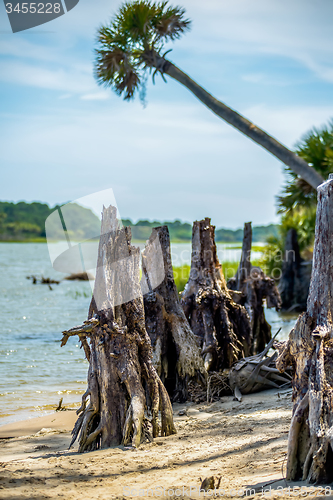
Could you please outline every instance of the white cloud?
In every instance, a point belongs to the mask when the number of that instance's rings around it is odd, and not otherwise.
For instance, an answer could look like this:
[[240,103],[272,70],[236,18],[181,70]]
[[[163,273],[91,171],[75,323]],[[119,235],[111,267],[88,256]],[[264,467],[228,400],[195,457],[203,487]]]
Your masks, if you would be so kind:
[[109,91],[100,91],[102,92],[97,92],[89,94],[85,94],[81,96],[81,99],[84,100],[105,100],[110,99],[111,95],[111,92]]
[[18,84],[22,86],[29,86],[46,89],[66,92],[85,93],[96,89],[96,84],[91,73],[83,70],[78,70],[75,68],[69,69],[62,66],[56,65],[54,69],[50,69],[43,65],[23,63],[22,61],[11,60],[2,62],[1,66],[0,81],[3,81]]
[[192,53],[196,53],[201,56],[211,54],[231,54],[247,56],[271,55],[284,57],[300,63],[312,71],[320,78],[333,83],[333,33],[331,27],[331,20],[333,16],[333,3],[329,0],[320,0],[316,2],[300,0],[256,0],[255,2],[246,0],[234,0],[230,2],[222,2],[218,0],[206,0],[204,6],[200,0],[183,0],[182,5],[185,5],[190,16],[193,20],[193,28],[191,33],[185,36],[183,40],[177,43]]
[[268,106],[267,104],[263,104],[244,109],[244,115],[251,118],[252,121],[290,148],[293,148],[296,142],[307,132],[314,127],[320,127],[327,124],[329,120],[333,117],[333,105],[329,106],[301,105],[284,107]]
[[[78,7],[52,23],[53,33],[38,34],[33,30],[20,34],[2,35],[0,47],[1,61],[0,81],[10,82],[13,90],[13,113],[2,115],[1,144],[3,169],[0,199],[37,199],[51,202],[66,201],[109,187],[113,188],[123,216],[168,219],[179,217],[189,220],[211,215],[218,226],[241,226],[245,218],[261,224],[275,219],[274,198],[283,182],[281,163],[215,116],[178,83],[170,81],[166,90],[159,81],[155,88],[149,84],[149,105],[144,111],[139,102],[125,103],[110,91],[99,89],[92,75],[95,29],[119,8],[121,2],[112,0],[80,0]],[[300,78],[297,72],[289,79],[287,70],[273,81],[264,61],[280,62],[295,69],[306,69],[324,82],[333,82],[333,33],[331,26],[333,7],[331,0],[306,1],[302,0],[229,0],[181,0],[193,22],[193,30],[174,44],[175,50],[169,57],[214,92],[237,106],[237,110],[290,148],[309,129],[327,122],[333,114],[333,106],[327,106],[316,89],[290,106],[278,106],[274,91],[265,101],[258,90],[255,97],[241,94],[242,80],[233,82],[233,75],[224,69],[224,61],[232,61],[245,81],[254,83],[260,89],[268,85],[289,86],[284,96],[290,101],[296,92],[292,85]],[[59,93],[55,101],[52,92],[43,103],[29,101],[23,87],[46,89]],[[37,115],[24,113],[34,105]],[[15,84],[21,86],[18,93]]]
[[[151,217],[162,219],[182,218],[189,220],[211,215],[218,226],[239,226],[248,219],[257,224],[275,221],[275,197],[283,180],[281,163],[254,143],[213,115],[198,103],[192,105],[158,102],[143,110],[138,102],[127,104],[117,99],[105,103],[99,110],[87,113],[85,109],[65,109],[46,116],[6,116],[6,126],[1,131],[1,147],[3,162],[8,167],[3,173],[2,191],[0,198],[27,198],[26,189],[29,184],[29,198],[56,202],[72,200],[107,188],[113,188],[121,215],[134,218]],[[327,121],[333,108],[319,107],[293,107],[279,108],[263,105],[240,110],[289,147],[309,128]],[[17,165],[13,171],[9,165]]]

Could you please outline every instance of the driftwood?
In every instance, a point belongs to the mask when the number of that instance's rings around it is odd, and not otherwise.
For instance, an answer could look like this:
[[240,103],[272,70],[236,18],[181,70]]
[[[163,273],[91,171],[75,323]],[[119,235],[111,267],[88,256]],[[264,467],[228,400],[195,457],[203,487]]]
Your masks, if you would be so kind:
[[282,274],[280,279],[279,286],[282,302],[282,309],[289,311],[293,310],[300,311],[305,311],[310,282],[311,272],[311,262],[308,262],[301,258],[296,230],[291,228],[287,234],[283,258],[282,269]]
[[258,267],[252,266],[251,261],[252,231],[251,223],[245,223],[244,230],[243,245],[240,263],[235,276],[228,281],[228,288],[233,291],[231,293],[234,300],[245,307],[250,317],[252,336],[251,354],[259,353],[264,349],[266,344],[271,340],[271,328],[265,318],[264,307],[264,303],[266,300],[267,307],[279,310],[281,306],[281,298],[274,279],[270,278]]
[[292,378],[288,370],[282,375],[276,367],[277,351],[270,356],[267,356],[268,351],[273,345],[274,339],[279,332],[278,331],[274,338],[270,341],[262,352],[256,355],[245,358],[235,363],[230,370],[229,375],[229,385],[234,392],[237,399],[240,399],[241,395],[252,393],[271,388],[278,388],[282,386],[290,384]]
[[169,233],[166,225],[162,227],[154,228],[142,255],[142,288],[144,293],[145,321],[146,328],[151,340],[153,351],[153,363],[170,396],[173,401],[183,402],[188,399],[188,382],[194,378],[205,382],[205,370],[200,352],[199,341],[191,330],[180,303],[174,279],[171,258]]
[[159,409],[161,414],[161,435],[168,435],[175,433],[171,403],[168,395],[152,363],[152,353],[150,340],[145,328],[144,309],[140,283],[140,250],[130,244],[131,234],[129,228],[119,228],[115,208],[111,206],[103,209],[101,235],[100,239],[94,292],[89,311],[89,318],[83,325],[64,332],[63,345],[67,342],[69,336],[78,335],[83,344],[89,364],[88,377],[88,388],[82,398],[82,405],[77,412],[79,416],[72,433],[72,445],[79,435],[79,452],[87,451],[122,444],[137,447],[145,439],[151,439],[159,434]]
[[181,302],[186,316],[194,334],[200,337],[202,350],[206,370],[218,370],[230,367],[236,360],[250,353],[251,345],[251,329],[248,315],[244,307],[234,302],[227,288],[222,269],[217,257],[214,232],[216,228],[210,224],[210,219],[206,218],[205,220],[193,222],[191,269],[189,279],[182,294]]
[[60,284],[60,281],[49,278],[45,278],[42,276],[39,278],[34,275],[30,276],[28,276],[25,278],[30,279],[31,279],[33,284],[44,284],[48,285],[55,284]]
[[80,273],[73,273],[68,276],[67,276],[63,279],[70,281],[90,281],[94,280],[94,276],[91,274],[86,272],[82,272]]
[[292,364],[295,371],[293,382],[293,415],[290,428],[288,441],[287,480],[303,479],[313,483],[327,483],[333,481],[333,326],[332,322],[333,306],[333,178],[330,174],[330,179],[318,187],[318,199],[313,264],[312,274],[306,312],[300,315],[286,345],[281,350],[276,366],[282,371]]

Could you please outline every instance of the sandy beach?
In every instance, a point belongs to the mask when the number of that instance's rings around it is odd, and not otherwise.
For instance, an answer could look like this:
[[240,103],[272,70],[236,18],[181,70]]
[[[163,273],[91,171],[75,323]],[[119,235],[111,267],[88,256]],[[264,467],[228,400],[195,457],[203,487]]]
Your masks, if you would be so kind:
[[62,498],[67,500],[92,499],[108,500],[139,497],[170,498],[208,498],[210,493],[198,490],[204,478],[214,477],[215,487],[220,483],[216,493],[216,498],[290,498],[300,496],[333,498],[330,494],[330,488],[311,487],[301,483],[288,484],[284,479],[287,439],[291,415],[291,390],[278,391],[270,390],[242,397],[242,402],[233,401],[232,397],[224,397],[212,404],[196,404],[190,403],[174,405],[174,415],[177,432],[174,436],[155,439],[153,443],[143,445],[138,449],[127,449],[121,446],[82,454],[77,454],[77,445],[69,451],[70,433],[76,418],[75,411],[65,411],[42,417],[0,427],[1,466],[0,477],[0,498],[4,500],[36,500]]

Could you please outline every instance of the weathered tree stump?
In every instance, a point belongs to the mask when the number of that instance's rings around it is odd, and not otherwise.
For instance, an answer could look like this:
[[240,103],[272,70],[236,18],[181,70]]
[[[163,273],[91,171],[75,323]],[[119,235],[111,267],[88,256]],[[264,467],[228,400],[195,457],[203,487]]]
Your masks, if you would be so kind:
[[244,224],[244,232],[242,252],[240,263],[235,276],[228,281],[228,288],[233,291],[230,292],[234,300],[245,307],[250,317],[252,336],[251,354],[255,354],[264,350],[265,346],[271,339],[271,327],[266,320],[264,310],[264,302],[266,301],[267,307],[279,310],[281,306],[281,300],[279,292],[274,279],[270,278],[258,267],[252,266],[251,261],[252,231],[251,222]]
[[333,481],[333,326],[332,322],[333,306],[333,180],[330,174],[330,179],[318,187],[318,199],[315,238],[312,274],[306,312],[299,316],[294,328],[290,333],[288,341],[280,353],[276,366],[283,372],[290,364],[294,367],[295,373],[293,380],[293,415],[290,428],[288,441],[287,480],[303,479],[313,483],[325,483]]
[[[111,206],[103,209],[101,235],[100,239],[94,292],[90,307],[88,321],[83,325],[64,332],[63,346],[70,335],[79,335],[89,361],[88,388],[82,398],[82,406],[77,412],[79,416],[73,431],[72,446],[79,434],[79,452],[87,451],[122,444],[137,447],[145,439],[150,439],[157,436],[159,432],[158,416],[161,411],[161,435],[168,435],[175,432],[171,403],[166,390],[157,374],[152,362],[152,352],[150,340],[145,328],[144,308],[140,282],[140,249],[131,245],[131,233],[129,228],[119,228],[115,208]],[[148,416],[147,408],[150,413],[150,420]]]
[[288,311],[292,310],[301,311],[305,311],[310,282],[311,272],[311,262],[308,262],[301,258],[299,249],[297,233],[295,229],[291,228],[287,233],[282,266],[282,273],[279,284],[279,290],[281,295],[282,305],[282,309]]
[[192,236],[192,246],[191,269],[189,279],[182,294],[181,303],[193,333],[201,338],[202,354],[206,370],[230,368],[233,362],[250,353],[251,339],[251,329],[248,315],[244,307],[234,302],[227,288],[222,269],[217,257],[215,241],[215,227],[210,224],[210,218],[194,222]]
[[[142,288],[145,293],[144,300],[146,329],[151,339],[153,351],[153,363],[170,396],[173,401],[183,402],[188,399],[188,393],[187,386],[189,381],[194,378],[205,382],[205,370],[200,352],[199,341],[192,332],[181,305],[174,280],[171,257],[169,232],[167,226],[154,228],[142,255]],[[159,283],[155,289],[154,283]]]
[[235,281],[235,290],[240,291],[243,289],[244,285],[250,277],[252,268],[251,259],[252,237],[252,229],[251,222],[249,222],[244,224],[243,238],[241,258],[235,277],[228,281],[231,282]]

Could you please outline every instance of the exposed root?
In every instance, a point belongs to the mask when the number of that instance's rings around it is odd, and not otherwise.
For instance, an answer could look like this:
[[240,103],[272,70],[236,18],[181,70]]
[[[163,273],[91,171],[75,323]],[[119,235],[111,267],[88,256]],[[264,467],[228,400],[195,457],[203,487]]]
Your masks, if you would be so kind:
[[288,447],[291,451],[288,454],[287,465],[287,469],[286,480],[293,480],[296,478],[298,462],[296,458],[298,450],[298,441],[300,430],[309,406],[309,392],[307,392],[303,399],[299,402],[297,407],[294,411],[290,427],[288,439]]

